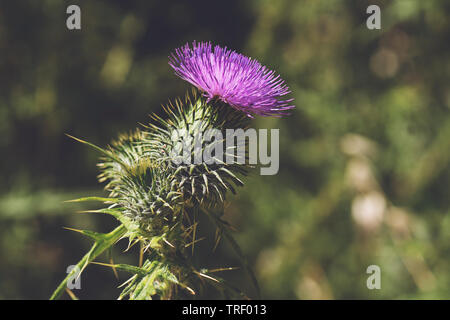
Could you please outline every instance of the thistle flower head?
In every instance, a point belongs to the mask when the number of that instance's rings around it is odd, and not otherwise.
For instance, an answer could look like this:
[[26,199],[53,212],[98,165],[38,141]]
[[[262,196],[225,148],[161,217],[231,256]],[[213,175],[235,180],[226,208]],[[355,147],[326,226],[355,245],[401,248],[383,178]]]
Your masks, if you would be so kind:
[[217,98],[236,109],[244,112],[251,117],[252,115],[271,116],[281,116],[294,107],[291,103],[293,99],[284,100],[281,98],[291,92],[280,77],[257,61],[228,49],[215,46],[213,50],[209,42],[194,43],[191,50],[188,44],[176,50],[169,58],[169,64],[178,76],[187,81],[202,91],[211,100]]

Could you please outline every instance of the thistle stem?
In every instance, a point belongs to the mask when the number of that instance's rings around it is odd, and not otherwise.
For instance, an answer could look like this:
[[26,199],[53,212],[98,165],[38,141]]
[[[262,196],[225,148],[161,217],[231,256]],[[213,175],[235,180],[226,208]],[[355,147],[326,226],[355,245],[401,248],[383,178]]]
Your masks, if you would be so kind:
[[96,240],[94,244],[87,254],[81,259],[78,263],[60,284],[54,292],[50,298],[50,300],[54,300],[58,299],[67,287],[67,283],[69,279],[72,279],[75,274],[79,269],[81,273],[86,266],[107,249],[116,243],[127,231],[124,225],[121,225],[109,233],[105,234],[101,239]]

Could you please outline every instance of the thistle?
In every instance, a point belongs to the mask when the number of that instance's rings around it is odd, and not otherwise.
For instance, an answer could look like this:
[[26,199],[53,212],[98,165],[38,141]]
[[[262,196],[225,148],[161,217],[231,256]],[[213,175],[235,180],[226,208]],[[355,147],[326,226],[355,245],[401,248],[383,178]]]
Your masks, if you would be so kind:
[[[140,262],[138,266],[98,263],[133,274],[123,285],[124,289],[119,298],[140,299],[170,299],[195,294],[199,285],[205,280],[216,286],[228,297],[247,297],[246,295],[206,269],[195,267],[188,252],[196,244],[197,214],[206,214],[218,229],[216,234],[224,236],[242,260],[242,265],[249,273],[258,292],[257,282],[242,253],[229,232],[229,225],[220,218],[228,190],[235,193],[236,188],[243,185],[241,178],[246,175],[250,167],[246,164],[247,152],[243,156],[234,153],[233,141],[225,133],[226,129],[246,128],[250,122],[250,116],[257,114],[279,116],[293,107],[288,105],[289,100],[278,100],[280,96],[287,94],[288,90],[281,80],[255,61],[218,47],[212,53],[210,43],[197,46],[194,42],[194,52],[187,47],[177,50],[178,59],[172,58],[170,64],[175,68],[177,73],[200,89],[193,89],[183,100],[179,99],[165,107],[166,114],[164,118],[153,114],[151,123],[129,134],[122,135],[105,149],[80,139],[75,139],[94,148],[101,153],[99,182],[106,183],[105,188],[109,193],[108,198],[88,197],[72,201],[99,201],[105,204],[105,208],[86,212],[110,214],[118,220],[119,226],[107,235],[85,230],[75,230],[93,239],[94,245],[78,264],[78,269],[82,271],[103,252],[109,249],[122,238],[129,239],[129,247],[140,243]],[[58,298],[65,288],[68,279],[74,275],[74,270],[58,287],[51,298]],[[214,140],[210,133],[217,133]],[[223,161],[223,156],[227,156],[228,161]],[[215,213],[214,209],[219,209],[219,214]],[[218,268],[224,270],[231,268]]]

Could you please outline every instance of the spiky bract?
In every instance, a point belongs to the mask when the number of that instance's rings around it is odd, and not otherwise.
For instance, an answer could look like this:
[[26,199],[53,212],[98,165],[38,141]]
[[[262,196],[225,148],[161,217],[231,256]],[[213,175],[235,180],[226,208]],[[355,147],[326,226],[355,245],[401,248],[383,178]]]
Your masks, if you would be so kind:
[[[157,158],[165,164],[174,175],[180,191],[183,195],[184,199],[192,205],[201,205],[210,207],[224,202],[228,189],[235,194],[235,186],[244,185],[237,175],[245,175],[248,169],[247,160],[247,153],[240,159],[236,151],[236,141],[226,141],[235,137],[227,138],[226,129],[245,128],[248,124],[248,118],[242,113],[228,107],[219,101],[208,102],[194,90],[191,94],[187,95],[184,102],[178,99],[166,108],[167,120],[154,116],[155,124],[150,124],[147,131],[143,135],[143,144],[155,153],[159,153]],[[215,132],[220,134],[215,137],[211,136]],[[225,161],[228,154],[229,161]],[[243,149],[247,149],[245,144]]]
[[142,131],[137,131],[129,135],[123,135],[109,147],[109,156],[103,157],[104,161],[98,165],[101,169],[99,180],[108,182],[105,188],[110,192],[110,197],[115,197],[119,200],[114,206],[119,207],[123,215],[131,219],[138,224],[142,231],[148,232],[152,235],[161,235],[176,222],[183,203],[183,196],[180,192],[172,173],[166,169],[151,156],[142,143]]

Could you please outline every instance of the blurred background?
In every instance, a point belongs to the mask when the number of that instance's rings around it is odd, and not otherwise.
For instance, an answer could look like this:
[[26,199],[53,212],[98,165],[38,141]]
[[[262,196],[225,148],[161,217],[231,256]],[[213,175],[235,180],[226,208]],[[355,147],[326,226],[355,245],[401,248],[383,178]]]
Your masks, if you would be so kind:
[[[246,186],[228,201],[225,217],[237,229],[236,238],[254,269],[261,286],[263,299],[347,299],[450,298],[450,216],[449,212],[450,150],[450,2],[445,0],[347,1],[343,0],[157,1],[23,1],[0,2],[0,299],[47,299],[66,274],[66,268],[80,259],[91,245],[89,240],[62,227],[110,231],[117,223],[108,217],[77,214],[78,210],[92,208],[62,202],[85,195],[106,195],[96,180],[98,153],[64,136],[68,133],[104,147],[118,135],[150,120],[148,113],[162,114],[161,104],[184,94],[189,85],[176,77],[167,63],[169,53],[187,42],[208,40],[255,58],[280,74],[291,88],[296,108],[291,116],[283,119],[259,118],[252,123],[257,128],[280,128],[280,170],[276,176],[260,176],[256,170],[246,180]],[[127,274],[117,280],[110,269],[92,264],[82,276],[81,289],[73,291],[83,299],[115,299],[119,293],[117,286],[127,279]],[[236,266],[240,261],[223,241],[213,255],[209,243],[199,247],[199,261],[208,266]],[[252,286],[243,270],[223,272],[223,277],[253,295]],[[66,7],[77,3],[81,9],[81,30],[68,31]],[[381,7],[381,30],[368,30],[366,9],[372,3]],[[378,265],[381,270],[381,290],[369,290],[366,285],[368,265]],[[115,255],[118,262],[137,263],[136,252],[121,253],[127,243],[120,243]]]

